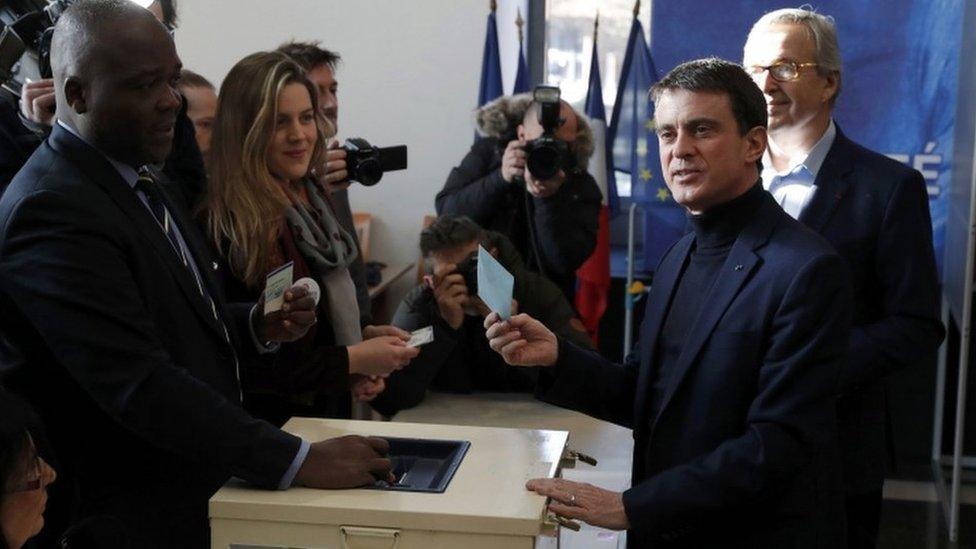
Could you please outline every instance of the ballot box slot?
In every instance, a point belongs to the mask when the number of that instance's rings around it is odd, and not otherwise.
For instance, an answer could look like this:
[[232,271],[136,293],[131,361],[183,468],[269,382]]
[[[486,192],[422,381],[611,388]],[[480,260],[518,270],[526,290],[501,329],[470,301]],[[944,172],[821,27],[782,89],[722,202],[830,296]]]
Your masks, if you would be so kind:
[[397,482],[391,484],[384,481],[377,481],[372,488],[382,490],[444,493],[470,446],[469,441],[415,439],[409,438],[384,437],[390,444],[389,456],[393,464],[393,472]]

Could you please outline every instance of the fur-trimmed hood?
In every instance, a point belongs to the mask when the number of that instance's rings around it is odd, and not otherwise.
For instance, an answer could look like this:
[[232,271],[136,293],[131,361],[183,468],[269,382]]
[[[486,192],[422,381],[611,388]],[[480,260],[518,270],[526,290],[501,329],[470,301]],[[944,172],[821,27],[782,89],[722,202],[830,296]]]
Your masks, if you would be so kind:
[[[477,109],[475,115],[478,132],[483,136],[497,139],[503,145],[516,138],[516,129],[523,119],[525,113],[532,101],[532,93],[525,93],[500,97]],[[581,168],[585,169],[594,150],[594,137],[588,118],[573,107],[578,120],[578,127],[576,140],[574,145],[578,163]]]

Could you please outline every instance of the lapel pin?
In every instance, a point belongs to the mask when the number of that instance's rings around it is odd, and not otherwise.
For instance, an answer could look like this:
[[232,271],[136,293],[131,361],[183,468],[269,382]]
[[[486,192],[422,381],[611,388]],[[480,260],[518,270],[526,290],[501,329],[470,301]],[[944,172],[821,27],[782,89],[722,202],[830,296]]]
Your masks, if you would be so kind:
[[215,260],[213,263],[212,261],[212,267],[214,271],[218,270],[218,264]]
[[734,266],[734,270],[736,271],[740,271],[743,270],[744,266],[742,264],[738,264]]

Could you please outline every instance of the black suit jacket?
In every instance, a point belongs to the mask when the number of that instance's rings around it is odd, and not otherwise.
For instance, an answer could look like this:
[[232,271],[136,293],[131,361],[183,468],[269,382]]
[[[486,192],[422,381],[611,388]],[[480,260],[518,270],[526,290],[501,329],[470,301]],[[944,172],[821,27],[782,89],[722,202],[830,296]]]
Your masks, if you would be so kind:
[[75,520],[94,515],[114,515],[123,520],[135,547],[208,547],[207,499],[232,474],[264,487],[275,487],[297,453],[301,441],[245,414],[241,408],[235,349],[253,349],[253,344],[238,346],[236,333],[246,328],[246,307],[234,312],[224,305],[213,272],[213,263],[200,236],[169,197],[165,197],[230,334],[230,343],[198,290],[192,274],[183,266],[155,219],[111,164],[99,153],[59,126],[13,180],[0,202],[0,328],[9,350],[2,363],[8,387],[27,396],[45,419],[59,460],[62,491],[71,493]]
[[784,213],[767,193],[761,207],[736,241],[686,341],[658,412],[648,408],[657,342],[670,301],[696,236],[688,233],[664,256],[655,274],[637,346],[622,366],[561,340],[554,377],[545,381],[539,397],[633,429],[635,442],[632,488],[622,496],[631,525],[630,547],[843,547],[842,519],[830,513],[841,509],[834,426],[834,393],[849,334],[850,284],[842,261],[823,240]]
[[884,378],[899,368],[932,362],[944,334],[940,318],[939,285],[933,250],[932,229],[926,186],[920,173],[880,154],[868,150],[851,141],[838,128],[835,140],[823,163],[815,181],[817,189],[800,217],[801,221],[822,235],[845,260],[851,273],[854,292],[852,330],[848,356],[841,370],[838,410],[839,432],[844,458],[845,483],[850,494],[881,489],[884,480],[885,450],[885,421]]

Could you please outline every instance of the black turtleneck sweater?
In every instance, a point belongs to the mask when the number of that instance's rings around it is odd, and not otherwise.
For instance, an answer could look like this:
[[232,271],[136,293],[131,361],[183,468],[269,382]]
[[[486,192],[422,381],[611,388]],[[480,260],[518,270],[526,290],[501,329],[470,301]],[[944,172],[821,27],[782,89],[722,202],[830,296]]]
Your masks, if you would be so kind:
[[696,237],[691,251],[683,266],[674,292],[668,306],[662,330],[654,354],[653,369],[648,422],[653,422],[658,413],[688,335],[696,322],[703,304],[716,280],[733,245],[740,233],[753,217],[763,200],[764,191],[760,181],[744,194],[701,215],[687,215]]

